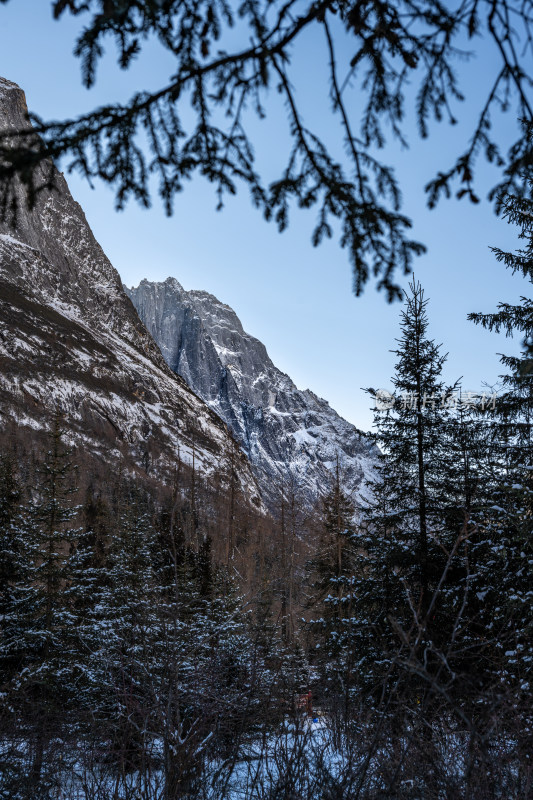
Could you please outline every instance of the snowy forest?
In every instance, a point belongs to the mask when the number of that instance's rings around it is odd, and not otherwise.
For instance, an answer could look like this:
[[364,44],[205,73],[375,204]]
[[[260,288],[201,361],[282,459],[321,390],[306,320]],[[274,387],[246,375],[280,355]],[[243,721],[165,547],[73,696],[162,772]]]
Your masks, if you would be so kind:
[[[533,371],[533,309],[531,297],[490,310],[472,310],[471,323],[492,330],[522,343],[519,356],[502,356],[502,383],[473,398],[442,379],[445,351],[431,337],[431,302],[415,277],[405,297],[396,341],[390,342],[397,361],[390,392],[368,388],[369,403],[375,406],[374,440],[380,452],[365,500],[356,501],[344,488],[342,458],[338,458],[322,500],[310,513],[300,501],[297,482],[280,480],[276,515],[252,508],[234,478],[234,453],[226,453],[218,484],[178,458],[167,491],[140,485],[119,462],[98,473],[66,439],[61,409],[38,446],[13,429],[5,429],[0,464],[0,796],[3,800],[342,800],[414,799],[479,800],[533,797],[532,613]],[[514,194],[505,201],[505,217],[521,236],[519,252],[493,252],[502,266],[533,282],[533,203]]]

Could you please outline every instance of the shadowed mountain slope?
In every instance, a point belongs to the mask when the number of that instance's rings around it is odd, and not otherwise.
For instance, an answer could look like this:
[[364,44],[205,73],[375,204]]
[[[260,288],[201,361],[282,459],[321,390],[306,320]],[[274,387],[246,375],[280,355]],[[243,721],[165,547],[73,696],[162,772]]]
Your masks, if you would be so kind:
[[[27,207],[25,191],[20,183],[14,185],[19,207],[17,217],[0,222],[0,426],[25,428],[30,435],[48,429],[57,408],[62,413],[68,439],[87,454],[112,464],[114,458],[125,461],[128,468],[152,481],[166,481],[178,460],[191,463],[194,451],[195,465],[205,474],[215,473],[234,446],[227,428],[217,415],[168,367],[151,335],[146,330],[125,293],[119,276],[96,241],[80,206],[73,199],[63,176],[53,169],[54,188],[40,191],[33,209]],[[28,125],[26,102],[21,88],[0,77],[0,129],[16,132]],[[238,478],[248,497],[259,504],[257,487],[244,454],[238,453]],[[36,181],[43,184],[50,164],[41,166]]]

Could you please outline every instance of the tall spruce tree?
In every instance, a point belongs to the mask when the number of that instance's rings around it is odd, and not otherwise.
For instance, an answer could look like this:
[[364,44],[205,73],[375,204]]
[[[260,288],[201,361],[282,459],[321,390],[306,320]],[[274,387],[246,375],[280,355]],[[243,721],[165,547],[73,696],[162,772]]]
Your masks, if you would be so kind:
[[380,501],[375,508],[380,531],[396,552],[396,564],[402,576],[408,579],[414,600],[423,610],[428,608],[431,590],[439,576],[438,567],[431,559],[434,554],[434,543],[440,539],[445,531],[444,523],[450,488],[450,468],[446,446],[450,396],[454,390],[444,385],[441,375],[446,356],[441,354],[439,346],[428,337],[427,301],[420,283],[412,280],[401,319],[401,337],[398,342],[396,369],[393,379],[394,397],[391,407],[382,408],[377,402],[375,412],[376,440],[382,451],[379,467]]
[[79,511],[72,500],[76,490],[75,469],[69,452],[62,440],[61,415],[57,411],[49,437],[49,448],[42,464],[37,472],[38,482],[29,501],[20,535],[23,547],[18,572],[10,583],[9,604],[3,619],[2,654],[4,662],[8,661],[10,669],[9,681],[5,687],[10,706],[18,717],[18,724],[28,737],[30,768],[24,780],[28,796],[44,797],[58,763],[53,756],[45,757],[49,744],[69,721],[69,713],[75,706],[75,688],[68,679],[72,655],[70,630],[73,622],[68,596],[70,551],[77,534],[74,523]]
[[364,510],[364,525],[367,532],[365,550],[365,580],[358,593],[357,616],[371,622],[367,634],[361,636],[361,670],[370,685],[390,674],[391,662],[399,660],[399,648],[407,646],[439,648],[448,642],[465,589],[465,545],[470,531],[465,495],[471,492],[471,476],[464,480],[465,467],[469,476],[468,461],[456,457],[459,450],[458,431],[462,429],[451,413],[458,386],[446,387],[441,376],[446,357],[428,336],[427,300],[420,284],[412,280],[401,319],[401,336],[398,341],[396,369],[392,382],[395,392],[389,396],[369,390],[376,398],[375,420],[376,430],[375,438],[381,450],[372,498]]
[[[503,388],[494,410],[492,427],[499,481],[493,488],[493,503],[485,520],[487,537],[490,541],[485,564],[485,582],[483,598],[490,609],[491,630],[498,633],[501,656],[502,679],[522,689],[526,697],[530,696],[533,676],[533,468],[533,356],[531,345],[533,338],[533,298],[523,294],[518,304],[500,303],[495,313],[471,313],[469,319],[489,330],[520,338],[522,346],[518,354],[500,356],[506,371],[502,378]],[[533,283],[533,201],[527,196],[508,196],[504,202],[504,215],[508,222],[518,226],[522,246],[515,254],[492,247],[498,261],[515,274],[522,276],[529,284]],[[533,185],[532,169],[529,164],[528,180],[530,189]]]

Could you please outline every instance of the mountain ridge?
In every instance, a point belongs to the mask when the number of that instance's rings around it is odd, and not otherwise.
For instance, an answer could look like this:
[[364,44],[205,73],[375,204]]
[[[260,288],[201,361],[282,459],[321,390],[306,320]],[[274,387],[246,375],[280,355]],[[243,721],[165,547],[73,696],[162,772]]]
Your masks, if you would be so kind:
[[288,375],[275,366],[262,342],[245,331],[235,311],[205,290],[186,291],[176,278],[169,277],[163,282],[141,281],[138,287],[124,287],[145,325],[157,343],[168,365],[227,423],[251,462],[258,482],[264,487],[272,507],[278,502],[281,486],[289,483],[296,487],[310,508],[328,491],[339,456],[346,490],[355,497],[366,493],[366,479],[371,476],[377,450],[364,433],[343,418],[322,398],[309,389],[300,390]]
[[[127,459],[130,468],[146,479],[166,481],[179,461],[194,463],[205,474],[218,473],[227,452],[235,446],[226,425],[168,366],[123,289],[121,279],[92,233],[81,206],[72,198],[65,178],[49,161],[39,166],[34,177],[39,188],[33,207],[28,206],[26,189],[18,179],[12,184],[18,214],[0,221],[0,417],[4,430],[10,424],[26,429],[31,437],[50,428],[52,417],[59,408],[65,420],[67,438],[80,449],[99,459]],[[24,92],[15,84],[0,77],[0,129],[13,134],[29,126]],[[238,455],[238,477],[249,498],[260,506],[258,488],[244,456]]]

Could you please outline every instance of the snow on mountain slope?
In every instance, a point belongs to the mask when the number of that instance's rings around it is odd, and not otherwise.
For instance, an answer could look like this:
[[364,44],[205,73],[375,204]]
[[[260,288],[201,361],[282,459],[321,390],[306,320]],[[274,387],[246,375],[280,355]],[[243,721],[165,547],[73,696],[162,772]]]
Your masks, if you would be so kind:
[[[54,170],[55,190],[42,189],[32,210],[27,207],[22,184],[14,186],[20,204],[16,219],[0,221],[0,425],[6,427],[13,422],[34,431],[46,429],[58,406],[63,414],[68,435],[75,444],[109,463],[121,456],[154,481],[171,472],[179,455],[183,461],[191,461],[194,448],[196,465],[205,473],[215,472],[233,446],[225,424],[170,370],[122,288],[121,279],[94,238],[80,206],[73,200],[64,177]],[[27,125],[24,93],[17,85],[0,78],[0,129],[14,131]],[[257,487],[244,454],[238,465],[239,478],[248,496],[259,503]],[[44,181],[44,165],[37,175],[37,181]]]
[[167,363],[229,426],[249,457],[260,485],[273,504],[278,500],[281,483],[294,482],[311,506],[329,489],[337,455],[340,460],[347,489],[354,495],[364,490],[364,478],[371,474],[376,452],[375,447],[364,434],[338,415],[327,402],[308,390],[300,391],[288,376],[275,367],[262,343],[244,331],[235,311],[206,292],[186,290],[172,277],[161,284],[143,280],[137,288],[125,289],[137,309],[141,319],[158,344]]

